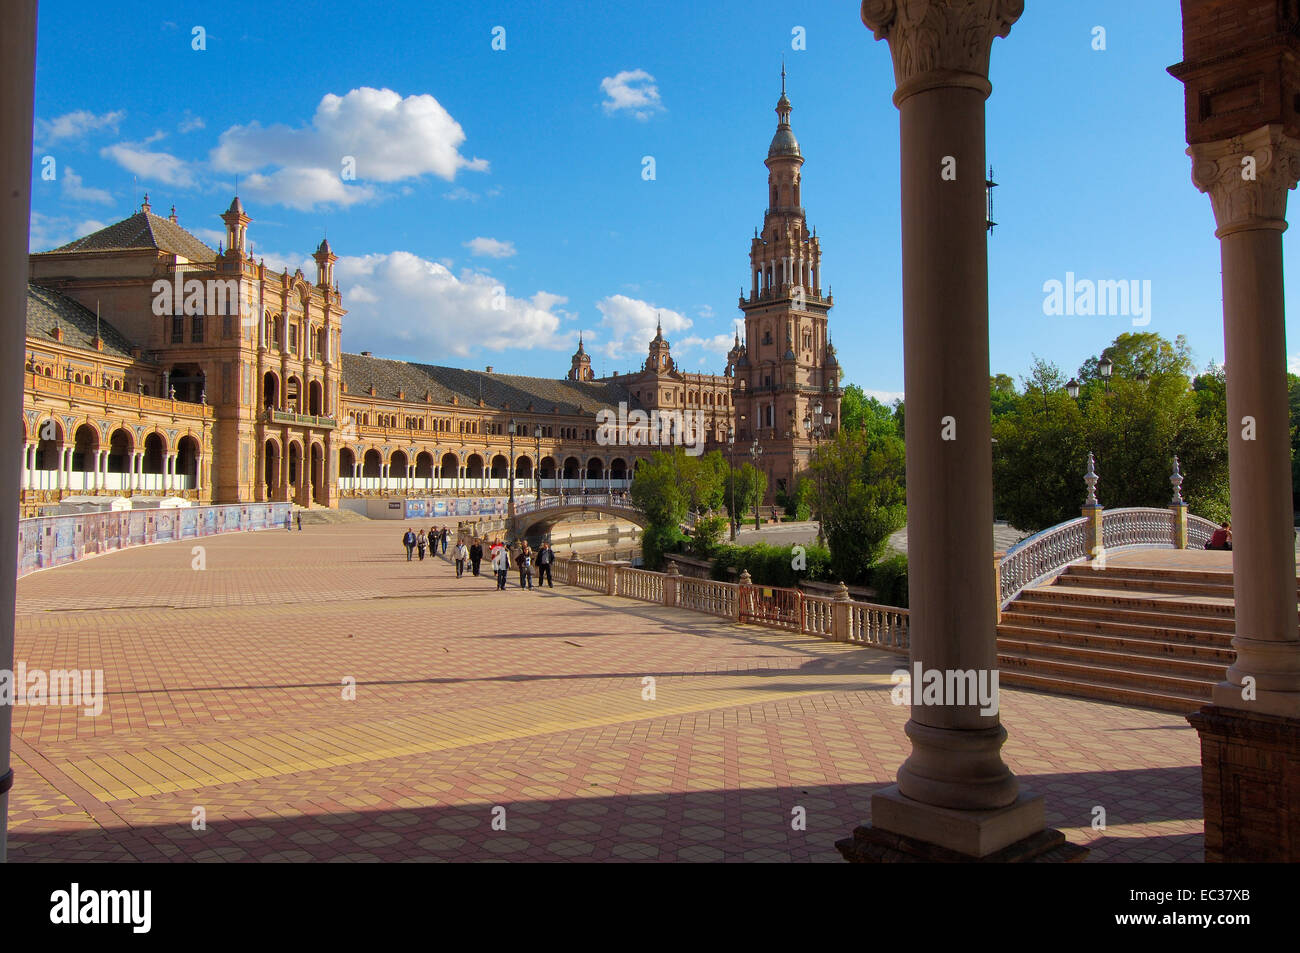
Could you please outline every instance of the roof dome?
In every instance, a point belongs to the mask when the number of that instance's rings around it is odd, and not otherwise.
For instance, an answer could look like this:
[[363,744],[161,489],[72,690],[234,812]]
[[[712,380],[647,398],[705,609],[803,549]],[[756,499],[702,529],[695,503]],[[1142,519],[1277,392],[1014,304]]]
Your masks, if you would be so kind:
[[781,156],[801,156],[800,149],[791,127],[788,123],[782,123],[778,127],[770,146],[768,156],[770,158]]

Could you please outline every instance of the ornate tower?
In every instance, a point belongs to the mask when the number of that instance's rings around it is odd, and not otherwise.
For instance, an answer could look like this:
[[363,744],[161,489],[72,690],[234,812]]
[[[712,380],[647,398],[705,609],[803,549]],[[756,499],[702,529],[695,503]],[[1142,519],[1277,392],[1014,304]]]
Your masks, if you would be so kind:
[[235,195],[229,208],[222,216],[227,228],[226,243],[227,254],[247,255],[246,244],[247,225],[252,221],[245,213],[239,198]]
[[662,332],[661,321],[657,321],[656,337],[650,341],[648,357],[644,366],[645,370],[661,374],[665,374],[674,370],[674,363],[671,357],[669,344],[664,338]]
[[795,475],[806,467],[814,440],[804,431],[802,420],[819,399],[834,419],[831,430],[839,428],[839,369],[828,341],[827,320],[834,299],[822,294],[820,241],[809,228],[801,201],[801,171],[804,160],[790,122],[792,106],[786,94],[784,67],[781,94],[776,107],[779,122],[765,161],[768,171],[768,202],[761,231],[756,230],[750,247],[751,296],[739,298],[739,306],[745,317],[745,346],[736,348],[734,401],[737,413],[737,442],[751,443],[756,435],[764,451],[759,463],[769,474],[769,494],[792,486]]
[[566,378],[573,381],[589,381],[593,379],[590,356],[585,351],[581,335],[578,349],[571,358],[571,367]]
[[313,256],[318,266],[318,277],[317,286],[328,290],[333,284],[333,267],[338,258],[332,252],[327,239],[323,239]]

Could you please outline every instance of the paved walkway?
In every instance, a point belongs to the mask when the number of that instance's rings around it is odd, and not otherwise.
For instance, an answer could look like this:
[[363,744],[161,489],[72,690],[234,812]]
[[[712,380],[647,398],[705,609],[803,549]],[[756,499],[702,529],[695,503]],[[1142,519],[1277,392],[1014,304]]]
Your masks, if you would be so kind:
[[[905,708],[890,704],[889,672],[901,663],[887,654],[561,587],[497,593],[489,577],[458,579],[443,560],[408,563],[398,544],[403,523],[364,523],[223,536],[147,547],[34,574],[19,581],[17,655],[30,668],[103,668],[106,700],[98,718],[69,707],[16,707],[15,785],[11,800],[10,856],[15,861],[480,860],[838,861],[833,843],[870,815],[870,792],[889,782],[907,753]],[[1197,736],[1181,717],[1004,689],[1001,715],[1011,735],[1003,755],[1028,789],[1047,794],[1048,821],[1093,850],[1090,861],[1199,860],[1203,849]],[[1105,809],[1106,830],[1091,828],[1097,806]],[[795,829],[796,807],[806,812],[806,830]]]

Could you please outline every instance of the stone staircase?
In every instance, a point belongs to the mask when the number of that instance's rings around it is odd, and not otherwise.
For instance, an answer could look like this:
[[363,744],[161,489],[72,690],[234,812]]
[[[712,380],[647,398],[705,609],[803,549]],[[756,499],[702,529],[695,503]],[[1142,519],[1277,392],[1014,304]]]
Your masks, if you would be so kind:
[[294,509],[295,518],[300,512],[303,525],[315,525],[360,522],[368,522],[367,518],[361,514],[354,511],[341,508],[334,509],[314,503],[307,507],[299,506],[295,504]]
[[1050,583],[1023,591],[1004,609],[998,629],[998,654],[1001,684],[1190,714],[1209,700],[1213,684],[1222,681],[1235,656],[1230,644],[1235,628],[1232,572],[1126,566],[1098,570],[1076,563]]

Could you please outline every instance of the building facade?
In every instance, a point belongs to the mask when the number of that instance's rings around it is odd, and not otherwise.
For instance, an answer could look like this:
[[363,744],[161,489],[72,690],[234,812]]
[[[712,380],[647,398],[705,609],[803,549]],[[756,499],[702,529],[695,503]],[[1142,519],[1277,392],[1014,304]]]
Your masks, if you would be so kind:
[[804,468],[815,440],[803,424],[815,403],[837,424],[840,377],[826,326],[832,298],[821,293],[820,241],[808,229],[800,197],[802,157],[792,131],[783,75],[777,130],[768,151],[768,206],[750,247],[751,292],[738,303],[746,325],[718,375],[679,371],[660,326],[638,371],[595,378],[582,339],[564,379],[536,378],[376,358],[342,351],[344,305],[333,274],[336,258],[326,240],[315,249],[315,278],[269,269],[247,253],[250,219],[237,196],[223,215],[226,237],[215,251],[181,226],[174,207],[167,218],[154,214],[147,198],[129,218],[52,251],[30,255],[25,379],[23,515],[75,496],[183,496],[197,502],[286,501],[334,507],[341,495],[500,494],[515,480],[516,493],[628,487],[636,462],[654,452],[656,445],[610,445],[601,435],[596,414],[618,408],[669,415],[689,413],[703,424],[703,450],[719,449],[736,464],[752,458],[769,476],[769,500]]

